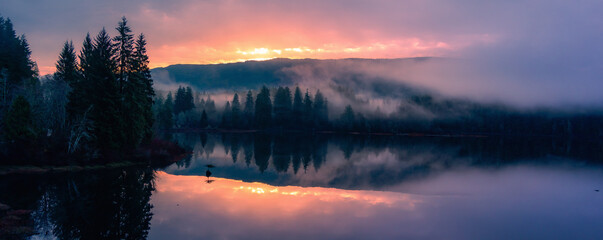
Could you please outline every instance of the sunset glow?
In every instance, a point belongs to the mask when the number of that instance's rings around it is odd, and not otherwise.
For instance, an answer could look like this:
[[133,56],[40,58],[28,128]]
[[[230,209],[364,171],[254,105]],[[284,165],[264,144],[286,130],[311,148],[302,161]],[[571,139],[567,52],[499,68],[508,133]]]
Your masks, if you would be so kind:
[[413,210],[420,200],[414,199],[411,195],[391,192],[348,190],[332,188],[288,186],[273,186],[263,183],[255,182],[251,183],[223,178],[211,178],[212,182],[208,184],[205,177],[199,176],[180,176],[168,174],[164,172],[158,172],[157,176],[161,183],[156,190],[163,195],[168,195],[180,199],[198,200],[196,204],[204,205],[202,198],[215,204],[222,203],[229,212],[254,211],[265,211],[269,213],[268,209],[277,209],[294,214],[316,211],[312,208],[322,209],[319,211],[344,211],[346,206],[354,206],[358,208],[365,208],[371,206],[393,207],[398,209]]

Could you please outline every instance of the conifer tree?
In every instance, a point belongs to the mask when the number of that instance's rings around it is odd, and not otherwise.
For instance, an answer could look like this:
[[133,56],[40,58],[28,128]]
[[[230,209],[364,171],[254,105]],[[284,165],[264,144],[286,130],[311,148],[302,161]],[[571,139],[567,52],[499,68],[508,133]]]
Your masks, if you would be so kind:
[[274,102],[274,121],[276,125],[282,127],[289,122],[290,117],[292,104],[291,101],[291,93],[288,87],[286,88],[279,87],[275,95]]
[[314,101],[313,109],[314,121],[315,125],[321,127],[325,127],[328,122],[328,110],[326,97],[325,99],[320,91],[321,90],[317,90],[315,94]]
[[59,59],[55,65],[56,67],[56,71],[54,77],[62,80],[70,84],[74,83],[78,80],[79,76],[78,71],[78,66],[77,62],[76,55],[72,41],[66,41],[59,55]]
[[141,90],[140,103],[145,126],[143,133],[143,141],[148,141],[152,136],[152,127],[154,123],[153,110],[152,112],[153,101],[155,94],[153,87],[153,82],[148,64],[149,64],[149,60],[146,49],[146,41],[144,35],[140,34],[135,42],[135,49],[133,59],[134,63],[132,68],[134,75],[140,80]]
[[200,127],[203,128],[207,128],[208,126],[208,119],[207,114],[205,110],[203,110],[202,113],[200,123]]
[[172,94],[170,91],[167,96],[165,101],[161,105],[160,111],[158,115],[159,121],[159,125],[161,129],[171,129],[173,125],[173,106],[174,106]]
[[87,72],[89,80],[94,90],[91,95],[93,107],[91,113],[91,118],[94,122],[94,132],[96,139],[96,145],[102,150],[119,150],[123,145],[125,141],[125,136],[124,132],[125,126],[121,112],[121,96],[116,74],[118,66],[115,52],[115,48],[104,27],[95,38],[90,63],[90,70]]
[[233,97],[231,108],[231,122],[233,127],[236,128],[240,128],[241,126],[241,108],[238,95],[236,92]]
[[270,99],[270,92],[266,86],[263,86],[256,98],[255,105],[255,115],[254,124],[259,128],[265,128],[269,127],[272,121],[272,103]]
[[118,27],[116,27],[117,32],[118,30],[118,35],[113,38],[116,46],[117,64],[118,64],[117,73],[117,78],[119,82],[120,88],[124,89],[125,88],[124,84],[128,81],[129,73],[132,72],[132,57],[134,50],[134,36],[131,29],[127,24],[127,19],[123,16],[121,20],[118,24]]
[[312,127],[313,113],[313,103],[309,94],[308,89],[305,94],[303,104],[304,104],[303,115],[303,122],[306,127]]
[[254,105],[253,96],[251,91],[250,89],[247,93],[245,102],[244,111],[245,127],[250,127],[253,121],[254,111]]
[[26,99],[22,96],[18,96],[13,102],[9,111],[6,116],[4,120],[5,128],[5,132],[4,136],[6,140],[10,141],[14,141],[33,140],[36,136],[33,124],[31,109],[30,105]]
[[292,110],[292,114],[293,118],[292,119],[294,122],[294,126],[299,126],[303,118],[302,118],[304,111],[304,107],[302,94],[300,89],[299,86],[296,86],[293,99]]
[[68,118],[73,120],[82,116],[88,109],[92,108],[92,95],[94,91],[91,76],[92,65],[91,64],[93,56],[92,56],[94,48],[92,40],[89,33],[88,33],[84,39],[82,48],[79,55],[79,76],[73,80],[75,81],[68,82],[71,88],[71,90],[68,95],[69,103],[68,101],[67,108]]
[[231,105],[229,101],[227,101],[223,112],[222,117],[221,124],[223,128],[230,128],[232,125],[232,121],[231,123],[232,117]]
[[344,111],[341,115],[340,117],[340,121],[342,125],[343,129],[348,131],[352,130],[355,123],[355,114],[351,106],[352,105],[347,105]]
[[56,64],[56,71],[51,79],[48,80],[45,84],[47,92],[44,95],[45,100],[47,107],[45,115],[49,118],[51,123],[46,126],[55,129],[65,127],[66,119],[66,109],[68,102],[68,96],[70,93],[70,87],[68,86],[75,84],[80,78],[75,50],[71,41],[66,41],[59,55],[59,58]]
[[6,18],[0,17],[0,76],[0,80],[3,80],[0,83],[0,115],[9,109],[10,102],[15,95],[17,89],[23,86],[25,80],[29,80],[34,79],[37,75],[35,64],[30,58],[31,52],[26,39],[24,35],[17,36],[10,19]]

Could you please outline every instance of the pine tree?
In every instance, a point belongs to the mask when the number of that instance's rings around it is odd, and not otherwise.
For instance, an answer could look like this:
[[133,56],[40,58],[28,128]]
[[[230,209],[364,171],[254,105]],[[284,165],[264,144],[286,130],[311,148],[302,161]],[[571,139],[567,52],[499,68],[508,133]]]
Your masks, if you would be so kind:
[[47,107],[45,115],[49,118],[52,123],[48,124],[47,127],[55,129],[61,129],[65,127],[66,119],[66,108],[69,100],[68,96],[71,90],[69,86],[78,82],[80,78],[75,50],[71,41],[66,41],[59,55],[59,58],[56,64],[56,71],[51,79],[45,83],[47,93],[44,94]]
[[11,107],[4,120],[5,128],[5,132],[4,136],[6,140],[11,141],[16,141],[33,140],[36,136],[33,124],[31,109],[30,105],[26,99],[22,96],[18,96],[13,102]]
[[302,94],[300,88],[297,86],[295,89],[293,100],[292,109],[292,119],[295,127],[296,126],[300,126],[302,122],[304,110],[304,107]]
[[94,91],[93,84],[91,77],[91,72],[92,68],[91,64],[94,47],[89,32],[84,39],[82,48],[79,55],[79,76],[69,83],[71,90],[68,96],[69,101],[67,107],[68,118],[72,120],[82,116],[88,109],[92,108],[92,98]]
[[174,115],[178,115],[180,113],[185,111],[186,106],[185,99],[186,91],[184,87],[180,86],[179,87],[177,91],[176,91],[174,103]]
[[59,59],[55,65],[56,69],[55,75],[54,77],[62,80],[70,84],[74,83],[79,79],[78,67],[75,50],[71,41],[66,41],[60,54],[59,55]]
[[238,95],[236,92],[233,97],[231,108],[231,120],[232,126],[235,128],[240,128],[241,126],[241,108]]
[[37,77],[37,74],[35,64],[30,58],[31,52],[25,36],[17,36],[10,19],[6,18],[0,17],[0,75],[1,82],[0,83],[0,116],[8,109],[10,102],[18,89],[24,85],[24,81],[33,79]]
[[160,111],[158,115],[159,121],[159,125],[161,129],[171,129],[173,126],[173,107],[174,105],[172,96],[171,92],[169,92],[164,102],[161,106]]
[[286,88],[279,87],[275,95],[274,102],[274,120],[276,125],[282,127],[289,123],[291,112],[292,103],[291,102],[291,93],[288,87]]
[[249,127],[251,126],[253,122],[254,112],[254,105],[253,96],[251,91],[250,89],[247,93],[245,102],[244,111],[245,127]]
[[230,128],[232,125],[231,119],[232,121],[232,116],[231,105],[229,101],[227,101],[223,112],[222,117],[221,124],[222,128]]
[[120,88],[123,90],[125,83],[128,81],[129,73],[132,72],[132,57],[134,50],[134,36],[131,29],[127,24],[127,19],[123,16],[121,20],[118,24],[118,27],[116,27],[117,32],[118,30],[118,35],[113,38],[116,46],[116,50],[118,66],[117,71],[117,78],[120,84]]
[[303,120],[304,126],[308,127],[312,127],[313,117],[313,103],[310,96],[308,91],[306,91],[304,98],[303,105],[304,103],[303,116]]
[[194,109],[194,100],[192,88],[189,86],[185,88],[184,102],[183,100],[184,105],[183,109],[185,110],[183,111],[188,111]]
[[255,105],[255,117],[254,121],[255,125],[259,128],[265,128],[269,127],[272,121],[272,103],[270,99],[270,93],[267,87],[263,86],[256,98]]
[[90,62],[90,70],[87,72],[89,80],[94,90],[91,95],[93,107],[91,113],[91,118],[94,122],[94,134],[96,138],[96,146],[103,150],[119,150],[123,145],[125,141],[125,136],[124,131],[125,127],[121,112],[121,96],[116,74],[118,66],[115,52],[115,48],[108,34],[103,28],[96,37],[94,41],[94,46]]
[[314,119],[314,124],[319,127],[324,127],[327,125],[328,121],[328,110],[326,97],[325,99],[320,91],[321,90],[317,90],[314,99],[313,111]]
[[207,114],[205,110],[203,110],[202,113],[200,123],[200,127],[203,128],[207,128],[208,126],[208,119]]
[[343,129],[348,131],[353,130],[353,127],[355,123],[355,114],[351,106],[352,105],[347,105],[344,111],[341,115],[340,117],[340,121],[342,125]]
[[133,59],[134,62],[133,67],[133,71],[136,77],[140,79],[141,86],[142,88],[140,101],[141,101],[142,114],[144,119],[143,141],[148,141],[152,136],[152,127],[155,121],[152,109],[154,103],[153,101],[155,94],[153,86],[153,82],[148,64],[149,64],[149,60],[146,49],[146,41],[144,35],[140,34],[136,40],[135,45],[135,49]]

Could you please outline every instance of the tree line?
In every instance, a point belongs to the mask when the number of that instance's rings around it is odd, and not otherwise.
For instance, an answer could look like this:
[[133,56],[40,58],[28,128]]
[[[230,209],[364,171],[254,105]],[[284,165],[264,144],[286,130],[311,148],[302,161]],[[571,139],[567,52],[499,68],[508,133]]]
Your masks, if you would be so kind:
[[35,64],[30,58],[30,51],[24,36],[17,37],[10,20],[0,17],[0,83],[1,117],[2,153],[6,155],[21,151],[22,155],[33,149],[45,149],[44,152],[60,152],[68,154],[81,154],[93,158],[105,155],[121,155],[131,151],[151,139],[154,116],[152,109],[154,93],[146,47],[147,43],[144,34],[134,35],[124,16],[115,28],[117,36],[111,37],[104,27],[94,38],[88,33],[85,37],[80,51],[76,54],[72,41],[65,42],[57,60],[55,73],[40,79]]
[[274,90],[274,95],[270,94],[270,90],[265,86],[255,93],[249,89],[243,98],[237,92],[226,102],[222,111],[217,111],[214,100],[209,95],[196,101],[192,89],[188,87],[179,87],[174,98],[170,91],[165,99],[157,98],[155,109],[158,121],[158,127],[162,129],[183,128],[206,128],[239,129],[329,129],[328,110],[328,101],[318,89],[313,96],[308,90],[303,95],[300,88],[296,87],[292,94],[290,87],[279,87]]
[[[569,114],[543,110],[537,111],[522,111],[496,105],[484,105],[465,101],[437,100],[428,95],[410,96],[407,104],[402,104],[398,111],[388,114],[380,113],[378,109],[375,113],[365,115],[362,111],[355,110],[351,105],[346,105],[341,113],[331,114],[328,100],[319,89],[313,94],[306,90],[304,94],[298,86],[293,91],[288,87],[269,88],[265,86],[258,90],[249,90],[243,95],[235,93],[229,97],[223,108],[217,110],[215,102],[210,95],[201,97],[189,87],[179,87],[173,98],[170,91],[166,98],[158,97],[155,101],[154,109],[157,116],[159,129],[198,129],[251,130],[307,130],[364,133],[415,134],[454,134],[458,135],[469,134],[494,135],[541,135],[563,137],[576,137],[599,138],[603,135],[603,115],[595,111],[590,112]],[[433,117],[421,117],[404,108],[410,104],[433,114]],[[404,113],[408,116],[400,116]]]

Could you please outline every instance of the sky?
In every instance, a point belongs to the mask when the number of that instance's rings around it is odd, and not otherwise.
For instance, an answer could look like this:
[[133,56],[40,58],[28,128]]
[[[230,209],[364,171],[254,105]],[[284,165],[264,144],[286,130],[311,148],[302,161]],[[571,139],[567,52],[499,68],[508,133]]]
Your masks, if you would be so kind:
[[41,75],[53,72],[56,59],[64,41],[72,40],[78,49],[87,31],[94,35],[105,26],[113,35],[115,26],[122,16],[126,16],[135,33],[143,32],[147,36],[151,68],[183,63],[220,63],[280,57],[329,59],[350,58],[398,58],[428,56],[452,58],[472,62],[464,70],[444,71],[446,76],[454,75],[449,82],[473,85],[472,91],[480,91],[483,84],[489,94],[501,89],[510,94],[502,94],[501,98],[512,98],[515,91],[523,95],[534,95],[537,102],[555,98],[562,102],[576,104],[603,104],[603,94],[599,94],[599,89],[603,89],[603,16],[603,0],[535,0],[489,1],[467,0],[446,1],[441,0],[333,0],[278,1],[268,0],[208,0],[204,1],[184,0],[162,1],[156,0],[104,1],[82,0],[78,1],[56,0],[2,0],[0,4],[0,15],[11,18],[17,32],[25,34],[31,46],[33,59],[37,62]]

